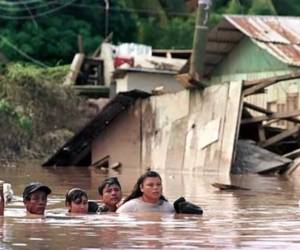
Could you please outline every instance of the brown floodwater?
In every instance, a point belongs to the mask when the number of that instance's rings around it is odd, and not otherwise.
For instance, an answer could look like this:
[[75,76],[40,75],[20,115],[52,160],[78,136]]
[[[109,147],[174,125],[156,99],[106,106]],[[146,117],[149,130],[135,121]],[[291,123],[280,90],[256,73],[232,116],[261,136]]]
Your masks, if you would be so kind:
[[[110,214],[75,216],[67,216],[64,204],[64,194],[69,188],[77,186],[88,190],[90,200],[98,200],[97,187],[101,180],[109,176],[118,176],[123,187],[124,195],[128,194],[137,178],[141,173],[137,171],[122,169],[121,174],[112,170],[108,174],[92,168],[43,168],[33,162],[23,165],[8,167],[0,167],[0,179],[12,184],[15,194],[14,201],[6,207],[5,216],[0,218],[0,249],[199,249],[300,249],[300,209],[298,205],[300,194],[300,182],[276,176],[270,177],[256,175],[238,176],[232,177],[232,184],[240,185],[251,189],[246,191],[219,191],[210,185],[212,179],[197,174],[161,172],[165,196],[172,202],[181,195],[188,200],[201,206],[204,211],[203,216],[189,215],[141,214]],[[45,217],[26,217],[21,196],[24,186],[31,181],[40,181],[50,186],[53,192],[49,197],[48,209]]]

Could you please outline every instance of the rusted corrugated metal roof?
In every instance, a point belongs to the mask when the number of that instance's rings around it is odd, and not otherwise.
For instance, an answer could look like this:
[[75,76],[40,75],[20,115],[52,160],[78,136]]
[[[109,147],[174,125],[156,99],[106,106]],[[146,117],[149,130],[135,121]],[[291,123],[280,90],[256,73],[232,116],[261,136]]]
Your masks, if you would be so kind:
[[225,15],[218,25],[213,28],[209,33],[206,49],[205,62],[205,75],[209,76],[216,65],[221,62],[225,55],[229,53],[242,38],[246,36],[248,37],[261,48],[266,50],[281,61],[289,65],[300,66],[300,17],[265,16],[253,16],[231,15]]

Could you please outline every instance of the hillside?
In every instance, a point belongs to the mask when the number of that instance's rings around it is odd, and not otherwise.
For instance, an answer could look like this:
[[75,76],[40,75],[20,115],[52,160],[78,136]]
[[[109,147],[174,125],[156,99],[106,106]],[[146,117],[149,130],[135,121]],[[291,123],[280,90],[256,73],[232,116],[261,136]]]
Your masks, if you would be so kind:
[[58,147],[77,130],[87,121],[87,114],[84,109],[83,100],[76,96],[72,89],[61,86],[69,67],[64,66],[46,69],[41,69],[30,65],[12,64],[6,67],[0,77],[0,125],[1,129],[0,138],[1,142],[0,147],[0,162],[12,161],[22,158],[36,158],[41,159],[56,151]]

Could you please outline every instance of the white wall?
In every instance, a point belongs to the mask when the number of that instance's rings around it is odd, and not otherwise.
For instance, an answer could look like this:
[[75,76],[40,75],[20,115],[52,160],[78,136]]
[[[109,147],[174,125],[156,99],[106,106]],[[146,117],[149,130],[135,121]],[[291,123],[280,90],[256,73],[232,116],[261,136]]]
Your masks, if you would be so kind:
[[116,89],[117,93],[121,91],[129,91],[135,89],[143,90],[143,91],[151,93],[152,89],[156,88],[154,87],[164,86],[164,90],[167,92],[176,92],[182,90],[183,90],[183,88],[179,82],[175,79],[175,75],[165,74],[154,73],[136,72],[128,72],[126,76],[125,77],[120,79],[116,79]]

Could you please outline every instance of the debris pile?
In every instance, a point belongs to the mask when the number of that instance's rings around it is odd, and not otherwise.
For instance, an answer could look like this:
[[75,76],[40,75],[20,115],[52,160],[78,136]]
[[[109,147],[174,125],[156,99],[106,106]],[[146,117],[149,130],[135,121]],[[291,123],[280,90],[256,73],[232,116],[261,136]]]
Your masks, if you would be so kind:
[[238,140],[236,147],[236,154],[235,161],[232,168],[232,173],[245,173],[249,172],[254,173],[282,173],[289,169],[294,164],[293,160],[297,159],[300,155],[299,147],[300,143],[299,137],[300,121],[298,117],[300,114],[300,110],[288,110],[281,112],[277,112],[252,104],[245,100],[247,96],[265,92],[267,87],[273,84],[283,81],[300,78],[300,72],[295,72],[289,74],[268,78],[244,82],[244,88],[243,92],[244,98],[242,107],[243,107]]

